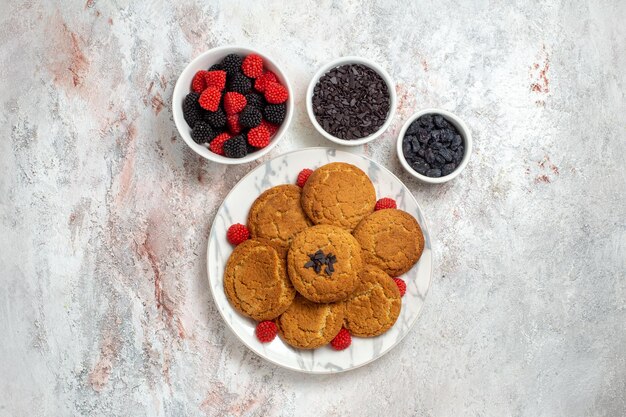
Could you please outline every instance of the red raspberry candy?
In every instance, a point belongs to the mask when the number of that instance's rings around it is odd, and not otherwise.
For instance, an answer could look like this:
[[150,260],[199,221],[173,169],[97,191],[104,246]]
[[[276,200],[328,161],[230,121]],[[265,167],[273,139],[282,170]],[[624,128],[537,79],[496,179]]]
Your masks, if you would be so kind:
[[277,82],[267,83],[264,94],[266,99],[268,103],[275,104],[279,104],[285,102],[288,98],[288,92],[286,88]]
[[200,96],[198,101],[201,107],[212,112],[217,111],[221,98],[221,91],[214,87],[207,87]]
[[312,170],[307,168],[308,169],[303,169],[298,175],[296,183],[299,187],[303,188],[305,184],[309,177],[313,172]]
[[249,231],[247,227],[242,224],[238,223],[230,226],[227,232],[227,238],[230,243],[234,245],[237,245],[249,239]]
[[263,119],[260,125],[266,127],[271,137],[276,133],[279,128],[277,125],[270,123]]
[[214,138],[210,143],[209,145],[209,149],[213,152],[219,155],[224,155],[224,153],[223,146],[225,142],[231,138],[231,137],[232,136],[227,133],[222,133]]
[[226,71],[217,70],[215,71],[210,71],[206,72],[205,76],[206,86],[209,87],[214,87],[221,91],[225,88],[226,80]]
[[254,54],[249,54],[251,55],[246,56],[243,61],[242,66],[243,73],[247,76],[251,78],[257,78],[263,74],[263,62],[262,58],[258,55]]
[[257,326],[255,332],[258,339],[260,341],[263,343],[267,343],[272,341],[276,336],[278,330],[276,324],[272,321],[261,321]]
[[257,148],[261,148],[265,147],[269,144],[270,140],[270,136],[269,132],[266,127],[260,125],[251,129],[248,133],[248,143],[253,146]]
[[397,208],[396,201],[390,198],[382,198],[377,201],[375,205],[375,209],[376,211],[384,209],[393,209]]
[[398,288],[400,292],[401,296],[404,296],[406,292],[406,285],[405,281],[399,278],[393,278],[394,281],[398,287]]
[[227,92],[224,97],[224,109],[227,115],[232,115],[241,112],[247,103],[245,96],[239,93],[235,92]]
[[331,342],[331,346],[336,350],[343,350],[347,348],[351,345],[351,336],[348,330],[342,327],[342,328],[337,335]]
[[191,88],[193,92],[197,92],[200,93],[205,90],[207,86],[206,83],[205,76],[207,72],[207,71],[203,70],[199,70],[194,76],[192,80]]
[[239,123],[239,116],[238,114],[234,114],[232,115],[228,115],[227,118],[227,123],[229,128],[229,132],[234,135],[239,134],[241,131],[241,127]]
[[262,92],[264,92],[268,83],[277,82],[278,82],[278,80],[276,76],[273,72],[269,71],[267,71],[264,73],[255,80],[254,87],[257,91]]

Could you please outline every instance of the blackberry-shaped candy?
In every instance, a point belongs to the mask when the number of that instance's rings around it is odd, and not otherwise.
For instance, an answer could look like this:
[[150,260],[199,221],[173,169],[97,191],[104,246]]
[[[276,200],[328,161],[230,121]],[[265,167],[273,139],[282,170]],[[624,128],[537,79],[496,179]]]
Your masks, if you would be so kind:
[[249,154],[254,152],[258,150],[259,149],[255,147],[248,143],[246,139],[246,141],[247,153]]
[[215,136],[215,132],[213,130],[209,125],[209,124],[203,121],[197,121],[191,133],[191,137],[196,143],[201,144],[210,142]]
[[227,120],[226,115],[221,106],[215,112],[205,111],[203,117],[204,121],[208,123],[209,125],[215,129],[223,129],[226,125]]
[[253,128],[258,126],[261,122],[262,118],[262,114],[260,110],[251,106],[247,105],[242,111],[239,115],[238,121],[241,127],[248,128]]
[[263,96],[257,93],[251,93],[245,94],[247,105],[261,110],[267,105],[265,104],[267,104]]
[[236,92],[244,94],[251,90],[252,86],[251,80],[242,73],[238,72],[233,75],[228,77],[227,87],[227,91]]
[[220,64],[222,68],[220,68],[226,72],[228,76],[234,76],[238,72],[240,72],[240,68],[242,64],[242,59],[239,55],[235,54],[229,54],[222,60]]
[[247,155],[247,141],[243,135],[238,135],[224,142],[223,148],[225,156],[232,158],[239,158],[243,157]]
[[208,71],[212,71],[223,70],[223,66],[222,65],[218,63],[211,66],[208,70]]
[[198,103],[198,99],[201,94],[194,92],[190,92],[185,98],[183,102],[183,115],[185,120],[192,129],[200,118],[200,107]]
[[278,125],[282,124],[285,118],[286,114],[286,103],[280,104],[269,104],[264,108],[263,115],[266,120],[271,123]]

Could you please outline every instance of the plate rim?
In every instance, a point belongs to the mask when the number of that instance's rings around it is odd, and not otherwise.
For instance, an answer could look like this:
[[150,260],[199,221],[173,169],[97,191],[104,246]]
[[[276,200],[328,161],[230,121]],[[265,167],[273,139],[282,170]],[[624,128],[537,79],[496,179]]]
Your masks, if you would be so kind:
[[[369,364],[381,358],[398,346],[410,332],[415,325],[422,314],[426,300],[432,285],[432,280],[435,257],[432,238],[430,234],[430,229],[428,225],[428,221],[419,203],[409,188],[390,170],[380,163],[367,156],[331,147],[321,147],[310,147],[292,150],[276,156],[261,163],[242,176],[224,197],[216,211],[211,226],[208,238],[206,254],[206,275],[209,285],[209,289],[215,306],[222,320],[226,326],[246,348],[262,359],[281,368],[296,372],[314,375],[325,375],[342,373],[354,370]],[[211,281],[209,270],[209,257],[212,238],[215,232],[215,222],[217,215],[220,211],[228,198],[239,184],[258,169],[267,163],[281,157],[298,152],[311,151],[309,150],[337,151],[346,153],[361,157],[375,164],[385,171],[402,184],[406,189],[411,197],[415,202],[423,220],[425,230],[430,242],[431,263],[428,286],[424,292],[422,305],[406,333],[396,340],[383,354],[352,367],[338,370],[329,370],[315,371],[298,368],[283,364],[262,355],[250,346],[233,328],[231,324],[226,318],[219,305],[216,300]]]

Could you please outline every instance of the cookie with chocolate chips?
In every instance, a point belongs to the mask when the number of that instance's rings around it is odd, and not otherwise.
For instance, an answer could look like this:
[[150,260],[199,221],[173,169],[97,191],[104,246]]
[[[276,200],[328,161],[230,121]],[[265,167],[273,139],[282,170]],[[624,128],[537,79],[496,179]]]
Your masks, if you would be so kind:
[[327,225],[318,225],[306,229],[295,236],[292,241],[287,257],[287,265],[289,278],[298,292],[311,301],[319,303],[326,303],[344,300],[351,294],[356,285],[357,273],[362,267],[361,247],[355,238],[347,231],[339,227]]

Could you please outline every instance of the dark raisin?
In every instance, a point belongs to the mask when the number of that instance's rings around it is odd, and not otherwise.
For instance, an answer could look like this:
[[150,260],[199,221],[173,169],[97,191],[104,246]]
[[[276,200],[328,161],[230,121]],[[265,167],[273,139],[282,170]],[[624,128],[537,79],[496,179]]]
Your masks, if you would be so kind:
[[451,173],[455,170],[456,167],[455,164],[451,163],[447,164],[445,164],[442,168],[441,172],[443,176],[447,175]]
[[445,120],[442,115],[435,115],[433,118],[434,123],[436,127],[441,129],[445,127],[446,127]]
[[412,154],[413,151],[412,150],[411,144],[410,142],[405,140],[404,142],[403,140],[402,147],[403,153],[405,156]]
[[432,164],[435,160],[435,155],[432,149],[427,149],[426,152],[425,156],[425,160],[430,164]]
[[439,155],[445,159],[445,161],[450,162],[453,160],[453,156],[452,152],[448,149],[446,148],[444,148],[439,150]]
[[454,133],[450,130],[448,129],[444,129],[446,130],[442,130],[441,141],[445,143],[450,143],[454,137]]
[[456,150],[461,144],[462,143],[462,139],[460,135],[455,135],[452,139],[450,145],[450,146],[452,150]]
[[437,168],[435,168],[428,170],[426,173],[427,176],[430,177],[436,178],[441,176],[441,170]]
[[407,129],[406,134],[407,135],[413,135],[417,133],[420,128],[419,121],[417,120],[413,122],[412,122]]
[[411,165],[413,169],[415,169],[418,173],[423,174],[424,174],[430,169],[430,165],[422,158],[417,157],[419,158],[416,158],[414,163]]

